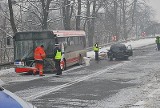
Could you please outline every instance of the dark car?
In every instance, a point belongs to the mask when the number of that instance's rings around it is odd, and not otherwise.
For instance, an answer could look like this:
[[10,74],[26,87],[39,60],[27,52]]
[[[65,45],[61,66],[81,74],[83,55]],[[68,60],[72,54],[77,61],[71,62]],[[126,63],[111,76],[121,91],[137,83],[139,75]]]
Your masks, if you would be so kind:
[[127,48],[125,44],[117,43],[112,45],[111,45],[110,49],[107,53],[109,60],[111,61],[115,58],[116,59],[120,59],[127,60],[129,56],[132,56],[133,55],[133,51],[131,45],[128,45]]

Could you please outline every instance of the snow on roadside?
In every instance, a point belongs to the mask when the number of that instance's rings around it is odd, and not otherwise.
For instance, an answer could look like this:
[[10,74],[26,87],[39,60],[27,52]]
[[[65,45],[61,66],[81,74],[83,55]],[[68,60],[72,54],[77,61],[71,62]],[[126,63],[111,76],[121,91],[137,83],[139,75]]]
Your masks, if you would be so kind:
[[147,45],[154,44],[155,42],[155,38],[145,38],[147,39],[142,39],[134,41],[129,41],[126,43],[124,44],[127,45],[131,45],[133,49],[136,48],[141,47]]
[[[134,40],[130,41],[127,42],[122,44],[124,44],[127,45],[125,46],[131,45],[133,49],[147,45],[154,44],[155,42],[155,38],[145,38],[147,39],[143,39],[132,41]],[[90,51],[88,52],[87,53],[87,57],[94,58],[94,51]],[[110,46],[102,48],[101,48],[99,52],[107,52],[108,49],[109,51]]]
[[15,68],[9,68],[11,69],[0,70],[0,86],[4,84],[5,83],[1,80],[1,76],[7,74],[11,74],[13,71],[15,74],[14,69]]
[[10,74],[12,72],[14,72],[15,74],[15,72],[14,68],[9,68],[11,69],[0,70],[0,77],[1,75]]

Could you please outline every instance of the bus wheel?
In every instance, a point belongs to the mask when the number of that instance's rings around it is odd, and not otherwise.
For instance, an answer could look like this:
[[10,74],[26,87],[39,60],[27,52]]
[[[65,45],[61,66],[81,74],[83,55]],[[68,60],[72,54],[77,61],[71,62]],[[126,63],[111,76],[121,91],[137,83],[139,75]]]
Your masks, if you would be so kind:
[[66,70],[66,60],[64,58],[63,61],[61,63],[61,68],[62,70]]
[[81,65],[82,65],[83,59],[82,60],[82,56],[83,55],[79,54],[79,60],[78,64]]

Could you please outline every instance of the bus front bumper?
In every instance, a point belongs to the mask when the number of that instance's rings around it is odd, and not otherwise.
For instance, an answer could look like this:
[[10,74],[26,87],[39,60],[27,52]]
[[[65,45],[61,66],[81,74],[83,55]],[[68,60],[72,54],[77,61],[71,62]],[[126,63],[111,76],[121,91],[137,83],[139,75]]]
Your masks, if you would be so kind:
[[30,72],[36,72],[37,70],[37,68],[33,67],[16,67],[15,70],[16,74],[17,73]]

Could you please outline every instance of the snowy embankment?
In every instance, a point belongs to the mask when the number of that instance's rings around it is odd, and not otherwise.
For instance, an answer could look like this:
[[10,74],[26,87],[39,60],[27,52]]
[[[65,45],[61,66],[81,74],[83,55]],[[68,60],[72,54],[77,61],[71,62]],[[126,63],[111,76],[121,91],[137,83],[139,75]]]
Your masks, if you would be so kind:
[[[131,45],[133,49],[144,46],[152,44],[156,43],[155,42],[155,38],[145,38],[147,39],[143,39],[132,41],[134,40],[130,41],[127,42],[123,44],[127,45],[125,46]],[[91,52],[87,52],[87,57],[95,58],[94,57],[94,51],[89,51]],[[107,52],[108,49],[109,51],[110,46],[102,48],[101,48],[99,52]]]
[[1,80],[1,76],[6,74],[15,73],[14,68],[9,68],[11,69],[0,70],[0,86],[4,84],[5,83]]

